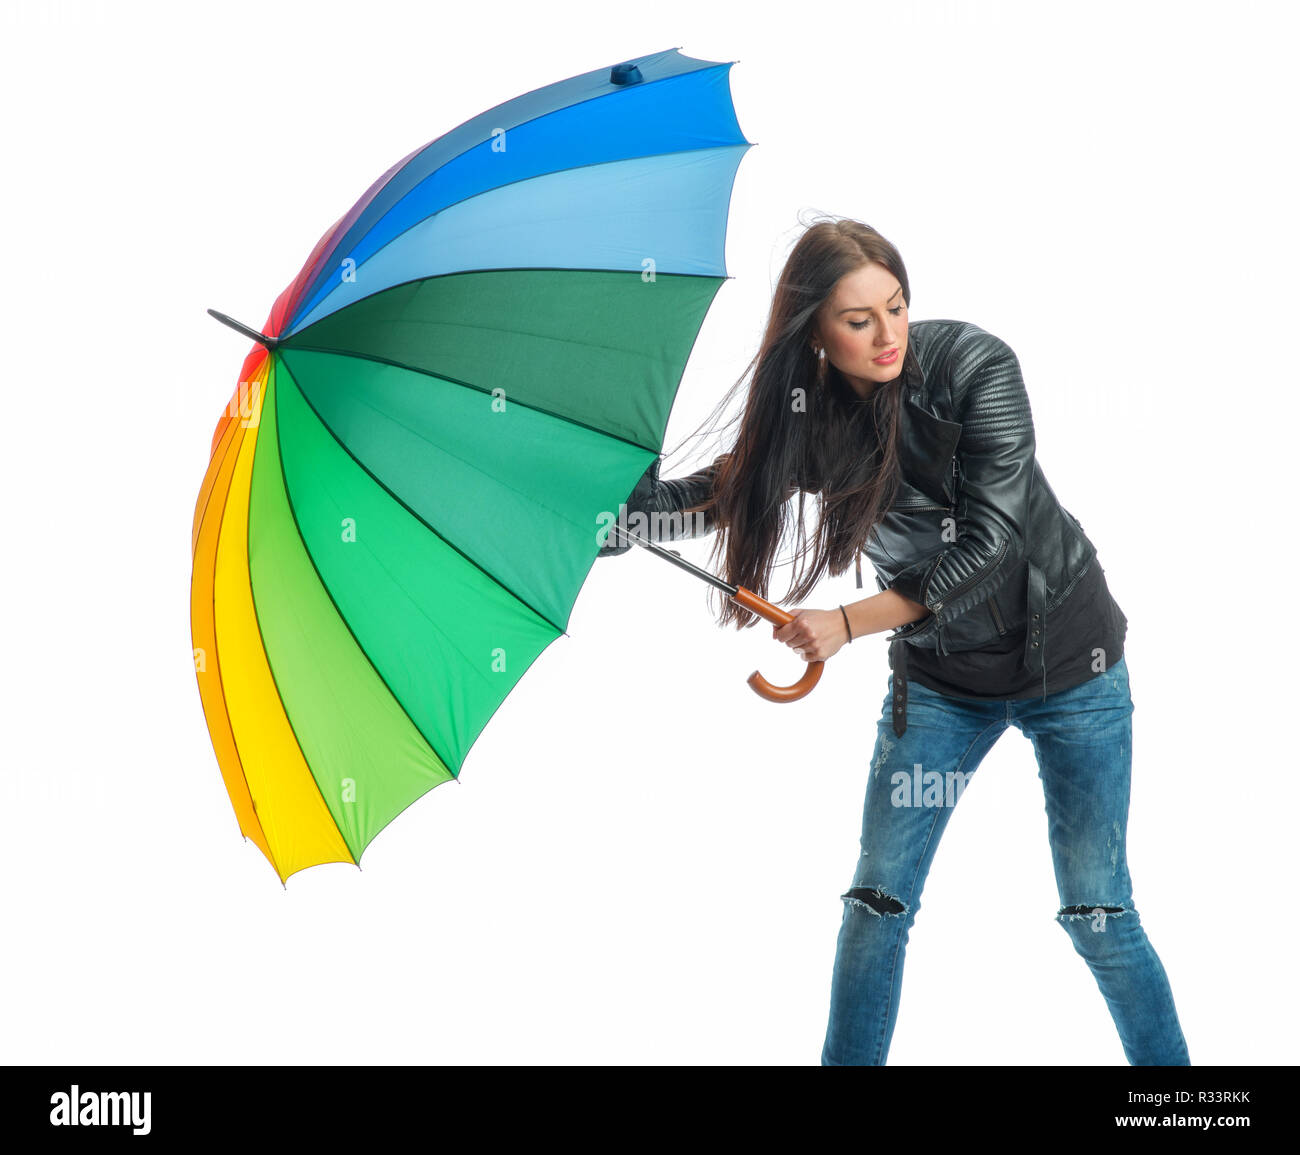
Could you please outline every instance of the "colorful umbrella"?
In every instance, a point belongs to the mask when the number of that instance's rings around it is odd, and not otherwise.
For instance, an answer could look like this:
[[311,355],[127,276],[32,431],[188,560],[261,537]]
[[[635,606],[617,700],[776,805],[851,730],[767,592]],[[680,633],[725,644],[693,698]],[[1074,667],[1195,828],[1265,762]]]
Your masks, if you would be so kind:
[[698,329],[726,275],[724,246],[730,191],[748,143],[736,123],[726,63],[692,59],[673,49],[540,88],[468,121],[394,165],[322,238],[259,332],[214,313],[256,342],[215,433],[193,526],[192,629],[199,690],[218,762],[243,834],[262,850],[281,878],[326,861],[355,863],[378,832],[415,799],[456,775],[492,714],[546,646],[562,633],[599,548],[597,532],[659,454],[673,400]]

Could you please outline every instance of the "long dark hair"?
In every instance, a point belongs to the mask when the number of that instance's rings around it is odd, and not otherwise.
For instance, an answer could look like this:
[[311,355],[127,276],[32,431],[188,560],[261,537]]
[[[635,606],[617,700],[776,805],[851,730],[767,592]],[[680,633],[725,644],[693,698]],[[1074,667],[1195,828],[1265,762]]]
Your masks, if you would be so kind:
[[[753,372],[733,448],[720,459],[709,506],[717,532],[712,561],[731,585],[740,584],[766,598],[779,548],[793,536],[795,569],[785,601],[802,602],[827,572],[836,577],[847,569],[896,495],[899,476],[898,423],[904,385],[921,374],[909,340],[902,372],[862,400],[835,367],[812,352],[811,341],[816,314],[842,277],[873,261],[887,268],[899,281],[905,303],[911,304],[906,268],[895,246],[869,226],[852,219],[829,217],[808,226],[790,252],[776,286],[760,349],[713,413],[726,408]],[[761,620],[726,598],[718,622],[744,627]],[[805,534],[804,503],[806,492],[820,495],[820,512],[811,543]]]

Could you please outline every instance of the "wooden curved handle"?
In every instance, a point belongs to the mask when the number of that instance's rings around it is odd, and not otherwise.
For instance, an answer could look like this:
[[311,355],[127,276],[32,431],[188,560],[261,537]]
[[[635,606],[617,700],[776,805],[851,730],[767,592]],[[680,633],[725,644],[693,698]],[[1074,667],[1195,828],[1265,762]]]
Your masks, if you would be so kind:
[[[822,674],[824,661],[808,662],[804,676],[791,686],[777,686],[768,681],[759,671],[754,671],[747,680],[751,688],[766,700],[779,703],[796,701],[807,695],[816,685]],[[795,617],[740,585],[731,600],[777,626],[788,624]]]

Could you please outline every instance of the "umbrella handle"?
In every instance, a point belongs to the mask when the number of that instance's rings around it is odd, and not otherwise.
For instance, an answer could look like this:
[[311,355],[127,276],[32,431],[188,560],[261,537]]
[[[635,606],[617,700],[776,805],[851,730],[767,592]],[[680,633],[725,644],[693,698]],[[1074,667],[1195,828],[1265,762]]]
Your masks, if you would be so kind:
[[[816,685],[822,674],[824,662],[820,660],[807,663],[807,668],[802,678],[793,685],[783,687],[772,684],[756,669],[747,680],[751,688],[766,700],[779,703],[796,701],[807,695]],[[733,601],[777,626],[785,625],[794,620],[794,616],[769,602],[742,586],[738,586],[735,594],[730,595]]]

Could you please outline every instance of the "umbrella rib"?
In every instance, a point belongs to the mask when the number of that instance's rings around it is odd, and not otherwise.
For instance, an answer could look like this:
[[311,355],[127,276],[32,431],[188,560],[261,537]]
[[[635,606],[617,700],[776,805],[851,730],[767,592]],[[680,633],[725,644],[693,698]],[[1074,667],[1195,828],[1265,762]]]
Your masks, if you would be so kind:
[[[503,266],[457,269],[415,277],[392,284],[348,303],[286,337],[275,338],[278,347],[321,350],[332,352],[348,352],[303,343],[301,339],[315,328],[337,318],[343,312],[379,298],[400,289],[453,277],[475,276],[480,274],[521,273],[601,274],[641,278],[640,269],[582,266],[530,266]],[[656,277],[723,282],[736,279],[733,274],[724,273],[658,271]],[[627,351],[614,346],[587,343],[589,347],[607,349],[622,353]],[[511,333],[522,333],[527,331],[515,326],[503,327],[496,331]],[[547,334],[528,334],[543,337]]]
[[458,547],[415,511],[365,465],[338,436],[332,427],[321,415],[297,381],[287,362],[283,367],[305,403],[345,454],[378,486],[419,523],[423,525],[441,541],[487,577],[507,594],[561,634],[568,636],[567,631],[505,584],[481,564]]
[[[358,269],[414,228],[449,208],[468,203],[477,197],[527,181],[543,178],[566,172],[622,162],[731,148],[742,148],[742,153],[755,145],[746,139],[737,122],[737,130],[740,134],[741,140],[700,146],[695,148],[676,149],[589,161],[549,171],[533,173],[482,189],[423,216],[392,237],[357,265]],[[353,249],[371,233],[400,205],[422,185],[443,169],[482,146],[487,141],[480,139],[468,145],[455,155],[443,161],[397,199],[365,231],[352,240],[351,245]],[[508,131],[516,132],[521,128],[585,104],[617,96],[617,92],[604,92],[525,119],[512,126]],[[716,68],[730,69],[736,62],[713,62],[708,69],[697,69],[656,78],[643,84],[647,87],[677,79],[683,76]],[[309,291],[313,297],[295,304],[288,326],[290,330],[304,304],[314,300],[321,283],[319,271],[304,291],[304,299]],[[403,167],[393,174],[388,183],[398,178],[407,166],[416,162],[420,156],[470,121],[466,121],[429,143],[415,154]],[[335,259],[348,237],[339,238],[326,259]],[[376,196],[382,193],[382,189],[377,191]],[[326,267],[322,261],[321,271]]]
[[[359,273],[372,260],[401,239],[409,232],[448,210],[468,203],[477,198],[509,187],[513,185],[573,171],[578,171],[584,168],[593,168],[608,164],[621,163],[631,160],[640,160],[699,152],[717,151],[722,148],[730,149],[743,148],[740,143],[726,145],[707,146],[702,148],[673,150],[665,152],[650,153],[640,156],[588,162],[584,164],[575,165],[545,173],[539,173],[494,185],[437,209],[416,221],[387,241],[362,261],[356,264],[355,271]],[[294,336],[309,329],[347,306],[345,305],[332,310],[300,329],[293,328],[293,322],[302,319],[296,314],[286,328],[288,336]],[[710,276],[729,276],[725,271],[725,255],[723,273],[697,274],[671,273],[660,273],[656,275],[670,275],[689,276],[693,275]],[[312,312],[324,302],[334,290],[332,289],[312,307]],[[614,269],[601,271],[626,272],[636,272],[639,276],[640,270]],[[744,152],[754,145],[751,142],[744,142],[743,147]],[[476,270],[455,270],[455,272],[478,271]],[[364,236],[357,238],[357,242],[364,240]],[[381,292],[393,286],[386,286]],[[728,209],[730,202],[730,197],[728,197]],[[337,248],[333,255],[337,256]],[[296,309],[302,309],[300,304]],[[532,266],[544,268],[546,266]],[[358,300],[369,299],[365,297]],[[352,304],[357,302],[347,302]],[[283,331],[281,335],[286,335]]]
[[[462,650],[452,641],[450,637],[424,609],[420,604],[411,599],[408,594],[408,599],[415,610],[422,617],[447,641],[449,645],[458,652],[465,661],[467,666],[474,670],[485,686],[489,686],[493,684],[493,680],[486,676],[479,666]],[[486,472],[478,468],[474,463],[448,451],[449,456],[460,462],[468,468],[481,474],[485,477],[491,477]],[[394,574],[384,563],[383,559],[377,554],[373,554],[374,562],[393,580],[395,585],[401,585]],[[303,397],[304,402],[310,406],[310,404],[293,374],[291,369],[286,362],[284,366],[284,371],[289,378],[293,380],[294,384],[297,389],[299,396]],[[404,423],[396,422],[403,429],[404,429],[423,440],[428,444],[433,445],[434,443],[430,442],[421,434],[410,426]],[[554,510],[547,506],[541,506],[548,512],[554,514],[558,518],[562,520],[568,521],[577,528],[584,528],[571,521],[563,515],[560,511]],[[514,591],[506,590],[514,601],[527,606],[527,602],[521,599]],[[372,406],[368,406],[372,411],[381,416],[388,416],[380,410]],[[328,424],[313,410],[314,414],[324,427],[328,429]],[[527,495],[518,490],[511,488],[510,491],[518,494],[522,497],[527,497]],[[438,536],[444,541],[447,541],[440,533]],[[545,621],[546,619],[538,615],[539,619]],[[369,404],[362,400],[358,403],[365,404]],[[286,481],[286,495],[288,491],[287,480]],[[428,524],[421,519],[421,524]],[[300,530],[299,537],[303,536]],[[384,492],[390,492],[386,488]],[[295,522],[297,525],[297,520],[295,515]],[[503,585],[498,582],[497,585]],[[531,610],[533,607],[527,607]],[[553,626],[553,623],[547,622]],[[291,507],[292,502],[290,498]]]
[[[491,390],[468,381],[429,369],[403,363],[373,353],[302,343],[299,339],[316,325],[325,322],[328,316],[279,343],[280,351],[299,351],[316,352],[361,359],[432,377],[491,396]],[[640,441],[588,423],[537,404],[512,398],[511,403],[527,408],[573,425],[656,454],[659,450]],[[414,284],[431,281],[441,277],[462,275],[466,272],[609,272],[640,276],[635,271],[627,270],[528,267],[521,268],[470,270],[413,279],[380,291],[386,292]],[[678,276],[718,280],[733,278],[691,274],[664,274],[659,276]],[[520,332],[514,328],[503,331]]]
[[[359,651],[399,708],[411,724],[413,728],[427,744],[430,750],[442,766],[455,778],[456,774],[448,761],[412,717],[404,704],[380,671],[375,665],[369,653],[356,635],[346,617],[342,612],[328,586],[320,572],[312,555],[306,544],[306,539],[302,532],[285,472],[284,463],[282,433],[282,426],[279,419],[278,400],[278,392],[274,400],[277,407],[276,417],[277,451],[279,462],[280,481],[284,489],[286,501],[300,542],[302,544],[304,553],[310,563],[323,591],[330,601],[339,620],[352,638]],[[306,403],[310,405],[289,368],[285,364],[284,369],[286,374]],[[360,853],[353,856],[353,863],[359,866]],[[322,793],[322,803],[329,812],[329,807]],[[319,792],[319,783],[315,783],[315,778],[313,774],[313,780]],[[270,666],[270,657],[267,651],[268,668]],[[352,856],[352,849],[349,845],[348,850]],[[289,719],[289,726],[293,727],[292,721]],[[274,681],[274,670],[271,675]],[[342,830],[338,831],[342,838]],[[259,636],[260,634],[260,621],[259,623]],[[286,720],[288,715],[286,709]],[[346,839],[343,840],[346,846]]]
[[[303,762],[307,765],[312,784],[316,788],[320,803],[334,824],[336,832],[348,854],[351,864],[359,867],[358,856],[354,853],[337,821],[311,768],[300,737],[291,717],[274,668],[270,650],[267,646],[257,605],[257,599],[252,578],[252,558],[254,554],[252,542],[252,531],[253,521],[251,505],[251,493],[252,481],[250,475],[250,509],[245,528],[246,536],[245,549],[249,560],[248,573],[249,595],[253,610],[253,619],[257,629],[259,641],[268,672],[287,725],[302,757]],[[280,464],[281,483],[285,485],[279,435],[279,423],[277,414],[277,436],[276,453],[281,457]],[[278,407],[278,384],[274,380],[274,364],[271,368],[271,386],[273,394],[273,401]],[[285,492],[288,500],[288,489],[286,483]],[[292,506],[290,502],[290,510],[292,514]],[[295,529],[297,524],[295,517]]]
[[[282,450],[279,454],[281,481],[284,488],[287,503],[305,553],[316,574],[322,589],[330,600],[340,621],[348,631],[359,651],[399,708],[410,722],[414,729],[426,743],[431,751],[445,769],[450,773],[451,777],[435,783],[408,802],[383,825],[372,837],[371,842],[383,830],[414,804],[433,790],[447,781],[460,781],[459,771],[453,769],[449,760],[443,756],[438,747],[430,738],[411,715],[406,706],[384,677],[382,673],[375,664],[369,653],[353,631],[345,616],[338,605],[318,569],[310,551],[306,546],[306,540],[302,533],[284,470],[284,458]],[[453,544],[449,542],[436,530],[412,511],[394,494],[376,478],[366,468],[348,449],[337,437],[331,427],[324,421],[302,389],[288,365],[283,364],[283,368],[286,375],[309,408],[342,449],[378,485],[422,524],[426,525],[435,535],[452,549],[482,572],[512,598],[529,609],[541,620],[552,626],[561,636],[569,636],[566,631],[556,625],[513,591],[508,589],[489,572],[471,558],[468,557]],[[502,699],[494,708],[477,734],[475,734],[465,752],[466,757],[504,702]],[[370,845],[369,841],[366,846],[362,848],[361,853],[354,856],[354,863],[360,870],[360,860],[364,855],[364,851]],[[281,435],[283,430],[280,423],[277,419],[277,447],[282,446]],[[527,672],[541,655],[540,651],[521,673],[520,678]],[[281,356],[278,360],[283,363],[283,359]],[[268,668],[270,663],[268,653]],[[274,671],[271,676],[274,680]],[[461,764],[463,769],[464,758]]]
[[[212,594],[212,643],[216,677],[220,689],[221,707],[227,722],[238,768],[253,807],[253,816],[263,839],[269,848],[270,841],[255,805],[251,785],[248,780],[244,759],[239,750],[240,743],[231,716],[223,679],[218,636],[216,625],[217,620],[216,603],[216,584],[214,575]],[[220,539],[225,527],[225,515],[227,504],[223,499],[218,509],[214,533],[216,540],[213,546],[213,569],[215,574]],[[244,449],[244,433],[237,434],[238,445],[233,444],[236,437],[232,436],[232,443],[227,446],[227,453],[233,448],[236,456]],[[206,523],[211,507],[211,493],[199,526]],[[271,859],[271,864],[279,879],[279,866]],[[260,384],[256,386],[261,394],[264,388]],[[215,755],[216,749],[214,740],[213,745]]]
[[460,463],[467,469],[489,480],[494,481],[503,488],[527,500],[531,500],[536,505],[559,520],[565,522],[580,531],[587,527],[575,521],[564,512],[545,504],[528,494],[494,477],[474,462],[431,440],[418,429],[393,417],[361,397],[355,399],[357,404],[366,406],[371,412],[389,420],[395,425],[409,433],[431,447]]

